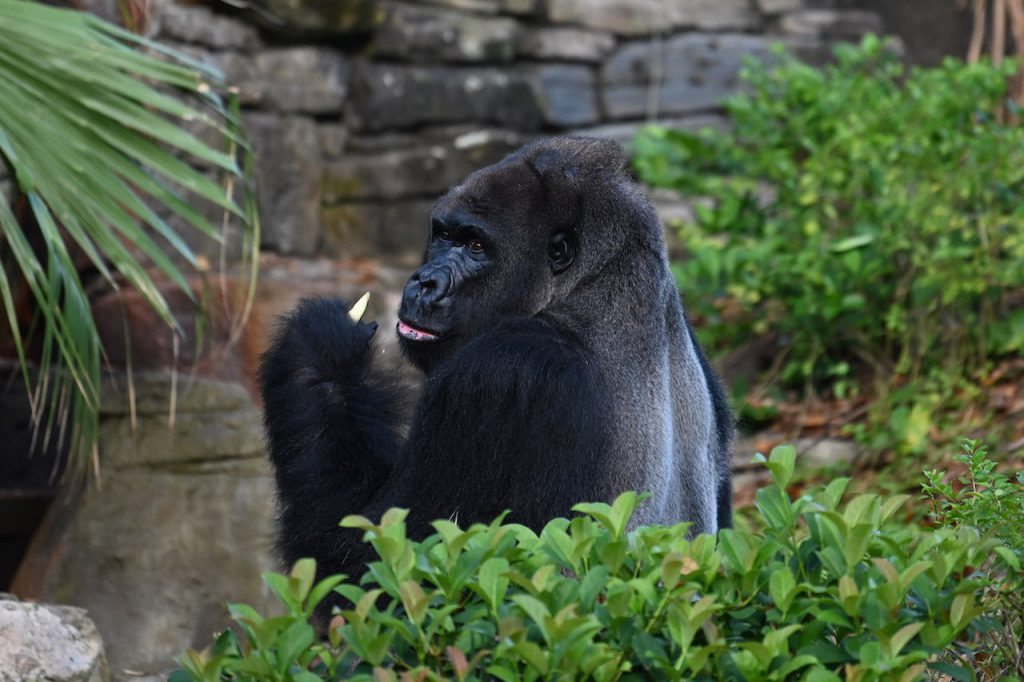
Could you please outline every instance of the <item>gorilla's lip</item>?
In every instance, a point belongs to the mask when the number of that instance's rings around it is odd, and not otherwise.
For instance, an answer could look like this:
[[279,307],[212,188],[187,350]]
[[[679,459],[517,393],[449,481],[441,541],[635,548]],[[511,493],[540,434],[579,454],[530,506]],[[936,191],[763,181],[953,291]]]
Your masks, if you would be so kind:
[[441,338],[439,334],[414,327],[400,319],[397,324],[397,333],[404,338],[414,341],[428,342],[433,341],[437,341]]

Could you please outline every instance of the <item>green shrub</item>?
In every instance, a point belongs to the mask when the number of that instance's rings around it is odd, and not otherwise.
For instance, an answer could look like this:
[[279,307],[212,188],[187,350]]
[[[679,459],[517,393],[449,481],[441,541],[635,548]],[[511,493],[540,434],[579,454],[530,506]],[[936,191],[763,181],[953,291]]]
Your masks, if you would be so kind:
[[982,596],[987,617],[978,623],[978,640],[957,648],[955,658],[970,660],[973,666],[984,673],[983,679],[1004,679],[1005,674],[1024,678],[1024,571],[1024,533],[1020,527],[1024,517],[1024,471],[1018,471],[1012,479],[996,470],[996,465],[988,456],[987,448],[977,441],[967,441],[962,445],[964,452],[955,459],[967,469],[963,475],[952,481],[945,481],[945,476],[936,471],[925,471],[927,482],[922,488],[932,505],[932,518],[936,523],[953,528],[970,528],[984,537],[993,537],[999,541],[993,554],[982,568],[989,577]]
[[[794,449],[780,446],[766,460],[774,481],[756,495],[762,531],[723,530],[719,535],[686,539],[686,525],[629,528],[629,517],[641,498],[628,492],[611,504],[578,504],[579,518],[552,520],[540,534],[500,521],[463,530],[447,520],[435,522],[436,533],[420,543],[406,539],[402,510],[390,510],[378,524],[353,516],[342,523],[363,529],[380,556],[359,586],[335,576],[315,585],[312,561],[299,561],[289,577],[268,573],[264,579],[288,611],[285,616],[265,618],[246,605],[229,606],[238,630],[226,630],[205,653],[187,652],[173,681],[266,680],[527,680],[550,679],[638,680],[645,679],[754,680],[919,680],[927,667],[967,680],[971,672],[943,654],[958,638],[971,638],[982,615],[978,597],[988,580],[980,569],[1000,544],[971,526],[924,528],[903,524],[898,514],[907,496],[860,495],[841,504],[846,478],[792,500],[786,490],[793,473]],[[335,617],[323,641],[307,621],[315,606],[333,588],[352,604]]]
[[749,63],[742,75],[747,90],[727,103],[733,131],[693,134],[652,128],[638,139],[637,169],[645,182],[714,200],[698,210],[696,222],[680,226],[680,236],[691,257],[674,266],[692,310],[707,319],[701,335],[714,349],[734,348],[755,335],[774,334],[781,345],[781,384],[846,395],[866,385],[880,400],[871,416],[881,430],[875,443],[870,432],[859,434],[872,445],[910,451],[922,449],[936,416],[955,388],[997,356],[1024,352],[1024,127],[1001,123],[997,113],[1006,100],[1006,79],[1013,65],[963,64],[950,58],[937,68],[906,70],[877,38],[867,38],[860,47],[840,46],[834,64],[819,70],[780,54],[772,67]]

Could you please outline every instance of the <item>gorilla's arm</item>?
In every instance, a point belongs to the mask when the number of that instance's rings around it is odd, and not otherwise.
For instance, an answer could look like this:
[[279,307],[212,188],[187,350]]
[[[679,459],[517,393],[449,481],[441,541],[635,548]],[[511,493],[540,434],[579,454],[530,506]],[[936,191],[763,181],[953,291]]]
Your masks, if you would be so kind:
[[270,457],[274,466],[280,506],[279,552],[288,564],[308,555],[318,559],[321,576],[345,554],[345,532],[336,525],[344,515],[359,511],[391,473],[398,448],[396,400],[388,386],[375,381],[370,374],[369,345],[377,325],[351,322],[345,304],[338,300],[306,299],[282,322],[262,362],[260,379]]

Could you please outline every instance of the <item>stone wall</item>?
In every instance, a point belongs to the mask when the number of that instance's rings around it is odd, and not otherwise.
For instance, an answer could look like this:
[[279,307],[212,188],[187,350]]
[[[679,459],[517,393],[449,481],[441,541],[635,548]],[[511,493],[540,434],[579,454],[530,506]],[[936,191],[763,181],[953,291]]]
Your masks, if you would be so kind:
[[425,1],[365,0],[338,2],[264,0],[254,4],[259,12],[228,15],[223,4],[181,4],[163,0],[155,3],[148,29],[156,38],[220,67],[239,92],[258,159],[265,249],[295,257],[415,259],[425,241],[425,215],[432,201],[454,182],[539,135],[578,131],[610,136],[627,143],[644,121],[659,120],[686,127],[720,124],[719,103],[737,87],[737,73],[744,56],[763,57],[772,43],[783,42],[808,59],[823,59],[831,42],[883,29],[877,15],[863,11],[809,8],[803,0],[435,0]]

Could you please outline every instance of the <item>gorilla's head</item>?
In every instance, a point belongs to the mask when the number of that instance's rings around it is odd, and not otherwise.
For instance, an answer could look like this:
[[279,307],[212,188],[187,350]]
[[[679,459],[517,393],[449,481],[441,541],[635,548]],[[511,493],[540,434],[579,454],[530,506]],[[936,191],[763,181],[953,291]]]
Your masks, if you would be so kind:
[[467,341],[508,319],[533,317],[554,304],[564,301],[587,274],[597,272],[629,242],[661,239],[650,234],[650,206],[627,177],[627,162],[619,146],[611,141],[577,136],[546,139],[523,148],[498,163],[474,173],[443,196],[431,211],[430,232],[423,265],[413,273],[405,287],[399,313],[398,333],[404,352],[415,364],[427,370]]

